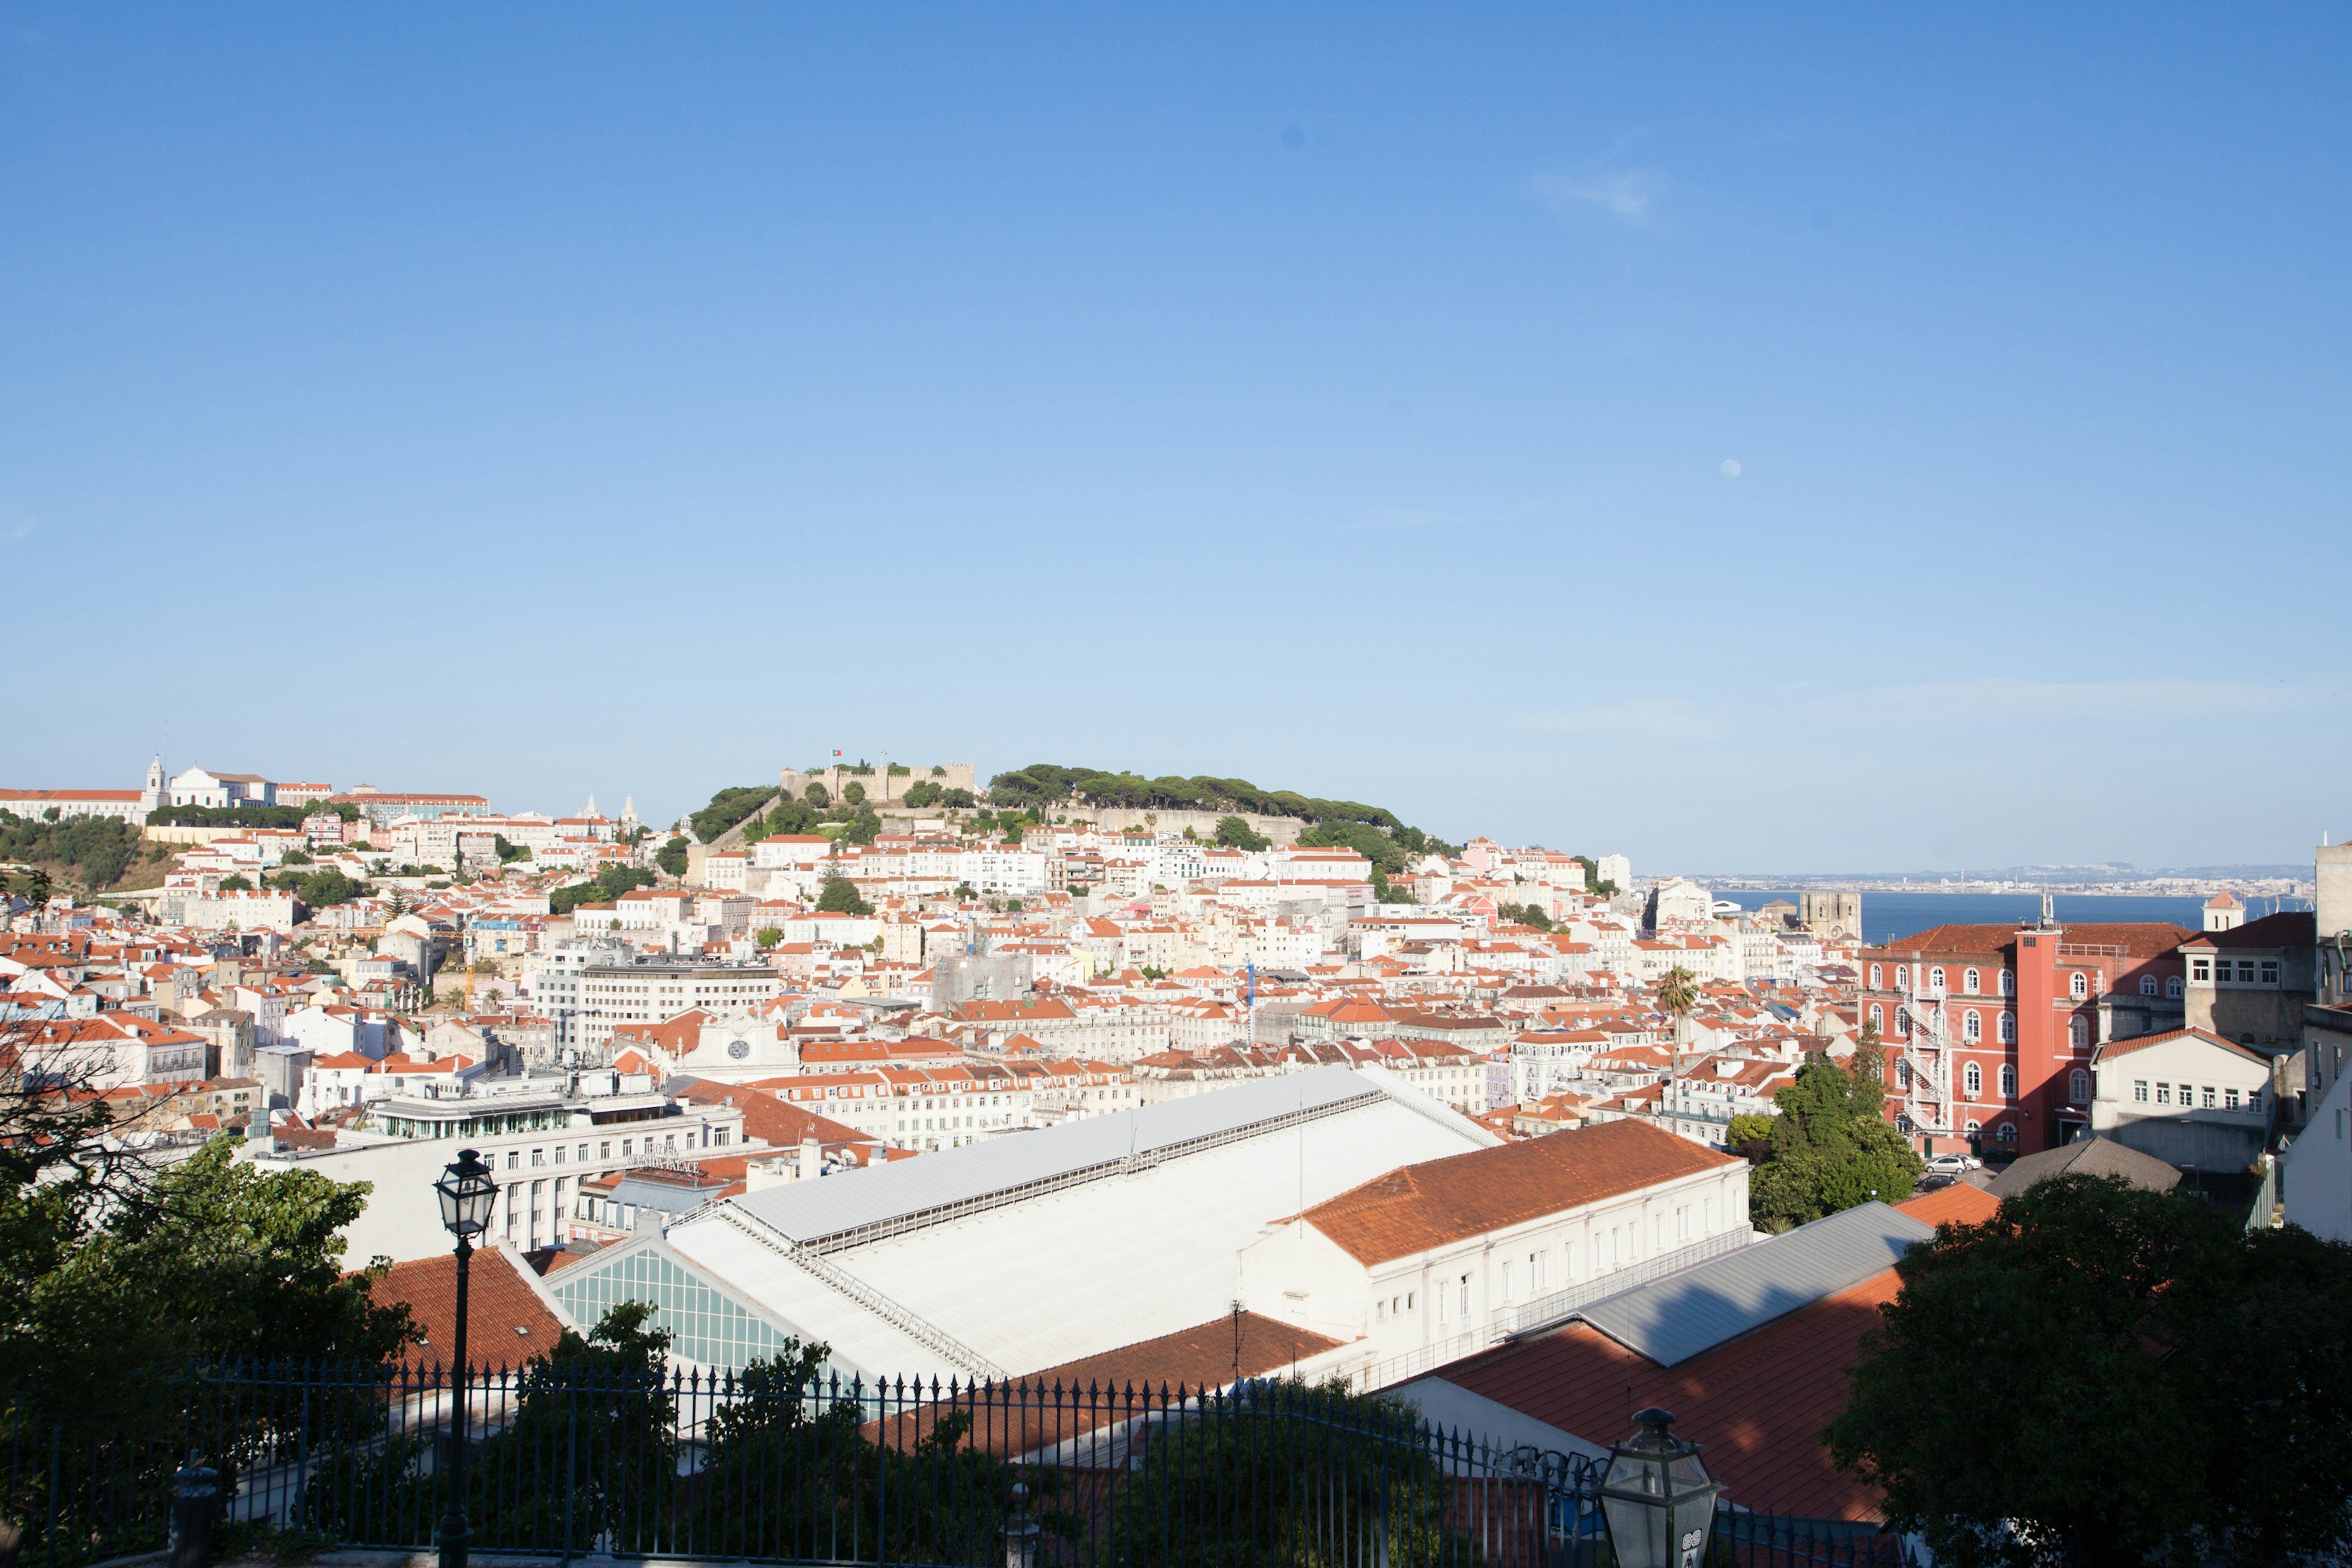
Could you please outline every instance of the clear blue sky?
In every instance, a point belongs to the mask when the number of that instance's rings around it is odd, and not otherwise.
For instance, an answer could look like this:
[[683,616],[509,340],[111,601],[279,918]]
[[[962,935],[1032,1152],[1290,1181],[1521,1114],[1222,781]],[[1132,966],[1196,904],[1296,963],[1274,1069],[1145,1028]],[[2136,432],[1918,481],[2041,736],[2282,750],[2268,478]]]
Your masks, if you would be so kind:
[[503,807],[571,810],[589,790],[665,816],[833,749],[1001,769],[1037,759],[1220,775],[1387,804],[1431,829],[1633,854],[1638,870],[2286,861],[2352,826],[2341,561],[2351,534],[2347,266],[2352,12],[2332,6],[1505,8],[0,5],[0,500],[13,702],[0,783],[133,784],[148,759],[388,787],[478,788]]

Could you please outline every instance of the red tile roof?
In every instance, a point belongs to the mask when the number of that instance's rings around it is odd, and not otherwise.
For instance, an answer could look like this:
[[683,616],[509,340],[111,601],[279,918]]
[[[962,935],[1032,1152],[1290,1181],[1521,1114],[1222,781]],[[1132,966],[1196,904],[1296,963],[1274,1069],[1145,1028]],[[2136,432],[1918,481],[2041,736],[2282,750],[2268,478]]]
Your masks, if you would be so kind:
[[1998,1212],[1999,1201],[1982,1189],[1959,1181],[1946,1186],[1892,1205],[1922,1223],[1933,1226],[1947,1224],[1981,1224]]
[[[1007,1384],[975,1390],[970,1398],[941,1400],[891,1419],[890,1446],[911,1445],[950,1414],[961,1410],[972,1415],[971,1446],[984,1452],[1009,1454],[1027,1452],[1132,1416],[1143,1411],[1142,1392],[1158,1393],[1219,1388],[1243,1378],[1276,1373],[1342,1343],[1308,1330],[1245,1311],[1187,1329],[1026,1374]],[[1066,1390],[1061,1400],[1020,1392]],[[877,1434],[878,1422],[866,1427],[869,1438]]]
[[1376,1264],[1679,1177],[1744,1163],[1738,1157],[1708,1149],[1643,1121],[1621,1121],[1398,1168],[1306,1211],[1305,1219],[1363,1264]]
[[2269,1058],[2207,1030],[2193,1028],[2181,1028],[2107,1042],[2099,1047],[2095,1059],[2102,1061],[2157,1046],[2189,1038],[2258,1064],[2267,1066]]
[[2316,942],[2316,919],[2315,911],[2280,911],[2226,931],[2201,932],[2190,936],[2183,945],[2192,948],[2216,948],[2220,949],[2309,947]]
[[[1677,1414],[1676,1435],[1704,1444],[1706,1463],[1739,1506],[1815,1518],[1878,1519],[1876,1490],[1835,1468],[1820,1433],[1844,1407],[1849,1393],[1847,1370],[1861,1358],[1861,1337],[1881,1321],[1877,1309],[1899,1293],[1899,1275],[1890,1268],[1667,1370],[1580,1323],[1506,1346],[1444,1370],[1445,1380],[1592,1441],[1605,1445],[1634,1430],[1633,1412],[1656,1405]],[[1998,1210],[1999,1202],[1977,1187],[1957,1184],[1894,1205],[1924,1224],[1979,1224]],[[1572,1136],[1559,1133],[1531,1147]]]
[[[1848,1401],[1847,1369],[1859,1359],[1861,1337],[1881,1321],[1877,1308],[1897,1293],[1897,1276],[1891,1268],[1667,1370],[1582,1323],[1502,1347],[1443,1370],[1444,1380],[1598,1444],[1612,1443],[1635,1430],[1634,1412],[1655,1405],[1676,1413],[1676,1436],[1704,1444],[1706,1463],[1738,1506],[1814,1518],[1868,1520],[1879,1518],[1876,1490],[1836,1469],[1819,1435]],[[1531,1148],[1571,1135],[1564,1133],[1535,1141]]]
[[[501,1247],[492,1247],[476,1252],[470,1263],[468,1287],[468,1360],[476,1366],[511,1366],[552,1351],[564,1326]],[[447,1254],[395,1265],[373,1287],[372,1295],[379,1303],[404,1302],[425,1338],[409,1349],[409,1359],[419,1363],[448,1363],[455,1355],[455,1258]]]
[[828,1152],[851,1151],[879,1142],[876,1137],[778,1099],[774,1093],[751,1085],[728,1085],[702,1079],[674,1081],[671,1097],[703,1104],[730,1102],[743,1112],[743,1134],[779,1151],[798,1150],[811,1135]]
[[[1916,952],[1924,954],[2000,955],[2011,952],[2020,927],[2003,924],[1946,924],[1893,939],[1864,951],[1871,953],[1898,956]],[[2064,924],[2057,937],[2064,945],[2105,945],[2123,948],[2129,956],[2146,958],[2166,954],[2198,934],[2182,927],[2160,922]]]

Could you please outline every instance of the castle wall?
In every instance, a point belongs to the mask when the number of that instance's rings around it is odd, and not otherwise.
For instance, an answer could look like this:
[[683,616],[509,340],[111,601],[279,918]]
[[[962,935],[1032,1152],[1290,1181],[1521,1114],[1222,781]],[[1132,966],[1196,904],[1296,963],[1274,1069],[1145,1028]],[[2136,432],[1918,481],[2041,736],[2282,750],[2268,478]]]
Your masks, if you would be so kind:
[[968,762],[940,764],[911,764],[908,773],[890,773],[884,763],[875,763],[870,773],[861,773],[840,764],[813,773],[787,768],[780,771],[779,786],[793,799],[802,799],[810,782],[823,784],[832,803],[840,805],[845,786],[853,781],[863,785],[869,803],[879,806],[900,800],[908,787],[919,782],[930,782],[943,789],[959,788],[976,791],[973,764]]

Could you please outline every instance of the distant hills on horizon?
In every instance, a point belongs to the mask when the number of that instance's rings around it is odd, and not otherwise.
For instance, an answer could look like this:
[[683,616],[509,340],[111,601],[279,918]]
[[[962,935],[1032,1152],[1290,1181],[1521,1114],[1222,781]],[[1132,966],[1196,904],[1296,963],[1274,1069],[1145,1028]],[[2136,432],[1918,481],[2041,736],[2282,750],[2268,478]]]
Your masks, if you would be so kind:
[[2314,873],[2310,864],[2253,864],[2176,868],[2140,868],[2121,862],[2075,865],[2034,865],[2009,867],[1836,872],[1679,872],[1701,883],[1712,879],[1800,887],[1821,883],[1913,881],[1932,884],[1966,879],[1967,882],[2062,882],[2073,885],[2106,882],[2134,884],[2158,880],[2308,880]]

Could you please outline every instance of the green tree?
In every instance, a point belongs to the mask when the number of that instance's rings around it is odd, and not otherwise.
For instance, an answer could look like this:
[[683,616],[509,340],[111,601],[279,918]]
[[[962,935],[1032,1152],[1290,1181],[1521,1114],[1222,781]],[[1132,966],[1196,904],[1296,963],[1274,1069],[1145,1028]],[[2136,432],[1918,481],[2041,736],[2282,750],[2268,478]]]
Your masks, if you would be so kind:
[[688,840],[683,836],[672,836],[656,856],[656,865],[661,871],[674,878],[684,878],[688,865]]
[[865,805],[866,793],[863,784],[854,779],[845,785],[842,793],[845,803],[854,806]]
[[961,787],[953,787],[944,790],[940,797],[940,805],[954,809],[970,809],[975,806],[975,797],[971,790]]
[[[737,1377],[738,1398],[712,1410],[699,1482],[719,1498],[759,1498],[759,1506],[715,1510],[708,1549],[720,1555],[800,1559],[831,1558],[846,1541],[863,1540],[873,1558],[892,1563],[980,1563],[1004,1557],[1003,1531],[1016,1480],[1031,1486],[1033,1509],[1062,1489],[1061,1472],[1048,1466],[1024,1471],[969,1442],[976,1405],[1001,1423],[1003,1412],[987,1394],[954,1394],[912,1405],[869,1426],[860,1405],[824,1369],[827,1348],[786,1339],[779,1354],[752,1363]],[[1076,1538],[1079,1522],[1070,1514],[1037,1508],[1046,1532],[1066,1542]]]
[[[536,1545],[563,1539],[567,1509],[574,1540],[595,1541],[609,1534],[615,1551],[642,1552],[655,1544],[677,1481],[675,1401],[665,1381],[669,1331],[646,1328],[656,1310],[650,1302],[628,1301],[608,1308],[586,1338],[567,1329],[547,1357],[527,1363],[520,1381],[515,1417],[484,1444],[471,1473],[483,1511],[483,1544]],[[519,1497],[491,1498],[495,1477],[535,1473],[541,1480]]]
[[96,891],[114,884],[140,848],[140,835],[136,827],[111,818],[89,817],[27,819],[0,809],[0,858],[36,863],[36,868],[46,878],[47,870],[37,863],[54,862],[72,868],[84,887]]
[[938,801],[942,793],[941,786],[927,779],[916,782],[908,786],[901,797],[903,803],[911,808],[921,810]]
[[495,835],[494,839],[494,847],[501,864],[530,860],[534,857],[530,846],[515,846],[502,835]]
[[856,814],[848,822],[842,835],[843,841],[856,844],[871,844],[880,833],[881,820],[870,806],[860,805]]
[[755,932],[755,943],[759,950],[765,952],[781,943],[783,934],[780,928],[770,926],[761,928]]
[[697,837],[706,844],[710,843],[758,810],[780,792],[773,786],[740,786],[723,789],[715,794],[708,805],[689,816],[688,821]]
[[1884,1090],[1875,1052],[1856,1052],[1857,1070],[1851,1074],[1822,1056],[1809,1057],[1790,1084],[1776,1093],[1767,1152],[1750,1176],[1750,1215],[1762,1228],[1781,1230],[1876,1199],[1892,1203],[1910,1195],[1924,1168],[1922,1160],[1883,1115]]
[[568,915],[583,904],[611,902],[629,891],[653,885],[656,879],[652,869],[609,863],[591,880],[555,889],[550,895],[551,912]]
[[1534,904],[1518,904],[1506,903],[1498,906],[1498,917],[1507,922],[1521,924],[1539,931],[1549,931],[1554,926],[1550,918],[1540,907]]
[[2337,1559],[2352,1495],[2352,1249],[2293,1228],[2251,1232],[2196,1199],[2140,1191],[2117,1179],[2062,1174],[2010,1199],[1981,1226],[1945,1226],[1897,1265],[1903,1289],[1865,1343],[1848,1406],[1826,1433],[1837,1461],[1883,1489],[1891,1523],[1924,1534],[1937,1561],[1970,1568],[2102,1568],[2158,1563],[2266,1564]]
[[241,873],[232,873],[219,882],[219,890],[224,892],[236,891],[248,891],[253,889],[253,882]]
[[873,913],[872,907],[862,896],[855,884],[845,878],[836,876],[827,878],[824,884],[817,905],[818,912],[864,916]]
[[[236,805],[214,807],[193,805],[161,806],[150,812],[144,821],[150,826],[231,826],[240,828],[264,827],[284,829],[299,828],[305,817],[313,813],[313,807]],[[356,807],[352,807],[346,821],[357,818]]]
[[1260,851],[1269,847],[1271,840],[1256,832],[1242,816],[1229,815],[1220,818],[1215,828],[1215,843],[1245,851]]
[[[1146,1450],[1140,1471],[1115,1492],[1097,1561],[1106,1563],[1212,1563],[1223,1568],[1279,1568],[1340,1561],[1471,1563],[1480,1560],[1475,1542],[1447,1523],[1454,1489],[1421,1434],[1417,1412],[1400,1400],[1352,1394],[1342,1378],[1318,1384],[1286,1377],[1253,1383],[1244,1393],[1211,1395],[1198,1417],[1160,1427]],[[1361,1538],[1383,1531],[1385,1541]]]
[[[146,1395],[151,1382],[200,1360],[305,1358],[378,1363],[414,1337],[404,1309],[378,1306],[367,1288],[387,1265],[380,1258],[358,1274],[346,1273],[341,1232],[357,1221],[370,1184],[341,1184],[306,1168],[270,1172],[233,1158],[235,1140],[222,1136],[160,1173],[137,1173],[110,1192],[80,1168],[39,1183],[66,1187],[62,1194],[17,1192],[9,1217],[31,1226],[10,1226],[11,1265],[1,1283],[13,1331],[0,1340],[0,1395],[28,1400],[58,1419],[100,1426],[152,1407]],[[44,1225],[70,1215],[85,1224],[71,1234],[39,1235]]]
[[1767,1157],[1775,1118],[1768,1113],[1742,1113],[1731,1117],[1727,1126],[1726,1146],[1749,1158],[1752,1163],[1759,1163]]
[[351,879],[338,868],[330,866],[307,873],[297,870],[284,870],[270,879],[270,885],[281,890],[293,892],[305,906],[313,910],[331,907],[368,894],[370,888],[366,882]]
[[812,807],[821,810],[830,805],[830,793],[822,783],[811,782],[803,792],[803,801]]

